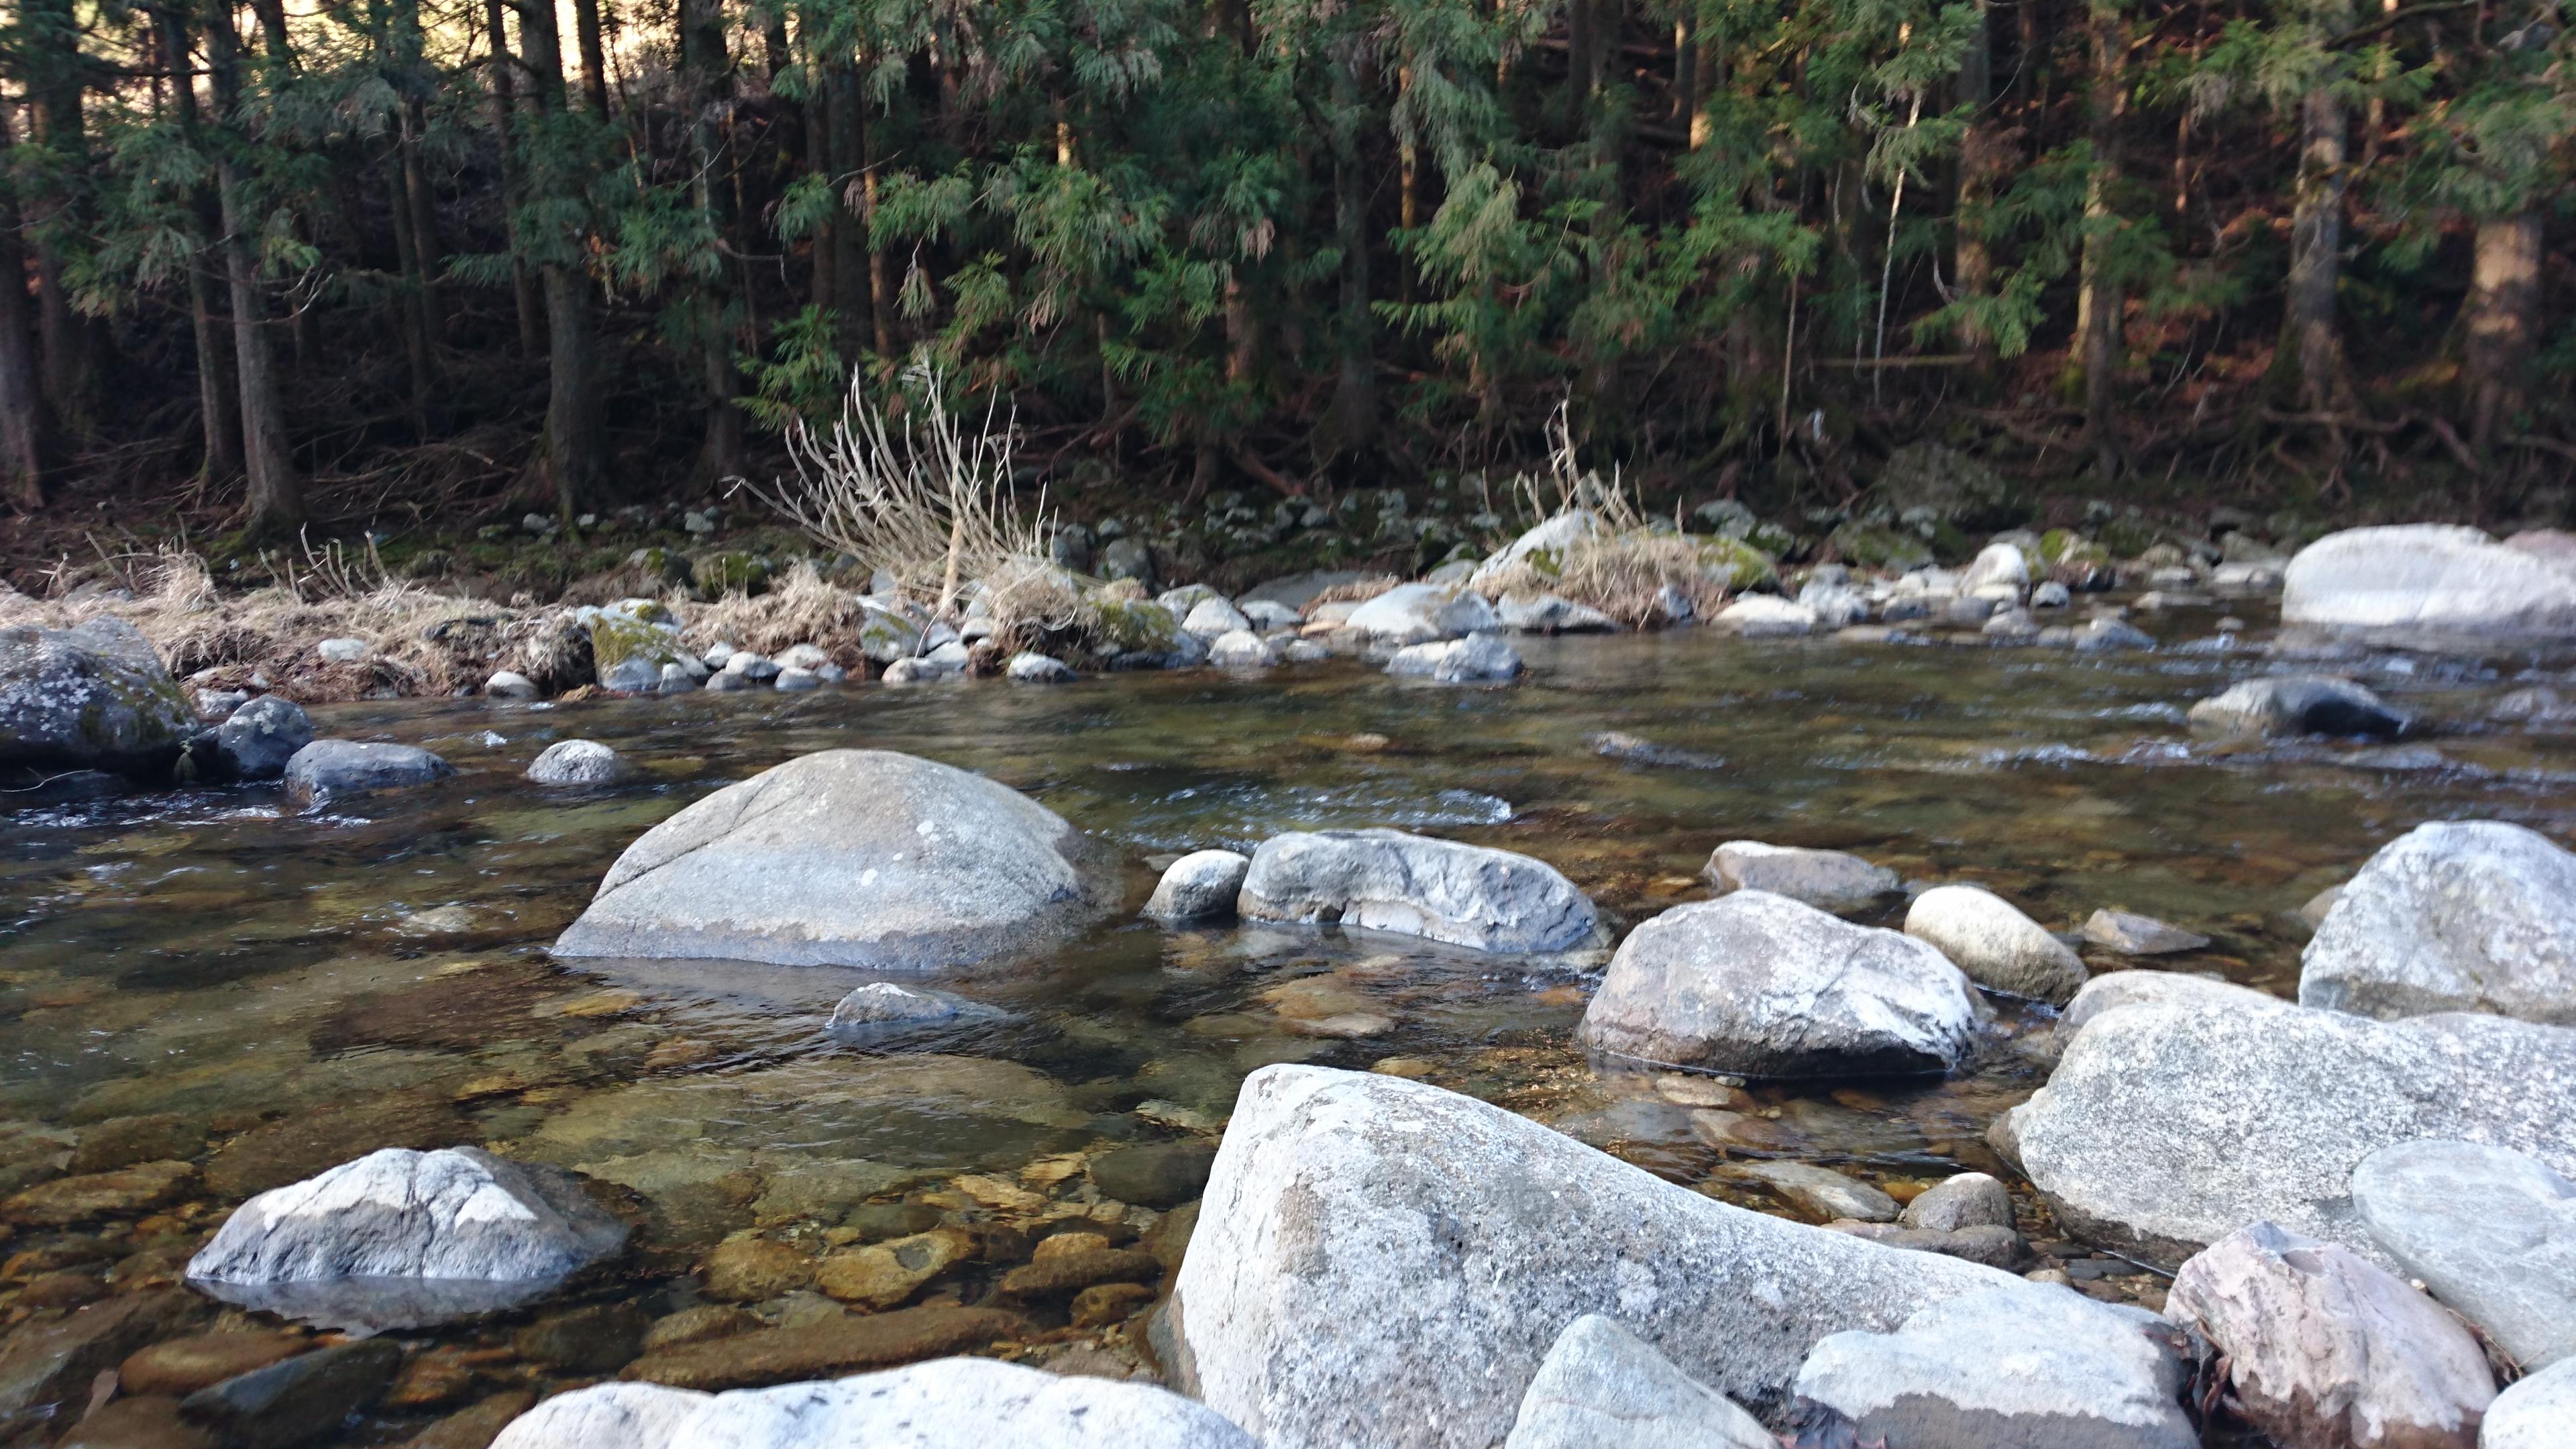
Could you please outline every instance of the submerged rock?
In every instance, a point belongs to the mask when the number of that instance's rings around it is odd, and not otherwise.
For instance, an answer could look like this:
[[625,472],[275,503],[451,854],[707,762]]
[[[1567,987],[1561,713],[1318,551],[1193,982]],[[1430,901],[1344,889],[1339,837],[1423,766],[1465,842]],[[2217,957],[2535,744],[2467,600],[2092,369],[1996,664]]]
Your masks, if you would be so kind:
[[2067,1002],[2088,979],[2082,958],[2014,906],[1979,886],[1953,885],[1932,888],[1914,899],[1903,926],[1907,935],[1930,943],[1972,980],[1991,990],[2052,1003]]
[[2365,687],[2345,679],[2317,676],[2278,676],[2240,682],[2218,695],[2198,701],[2189,710],[2189,722],[2196,730],[2223,735],[2278,736],[2313,735],[2394,737],[2408,722]]
[[1237,896],[1249,871],[1250,858],[1230,850],[1202,850],[1183,856],[1166,869],[1143,912],[1151,919],[1174,923],[1234,915]]
[[196,729],[193,710],[151,645],[129,622],[103,615],[59,631],[21,625],[0,628],[0,769],[94,768],[129,774],[156,774],[167,770]]
[[1346,620],[1346,627],[1360,631],[1380,644],[1408,645],[1449,640],[1499,626],[1491,606],[1479,595],[1465,590],[1418,583],[1399,586],[1361,604]]
[[113,1296],[50,1320],[35,1318],[16,1325],[0,1343],[0,1422],[19,1423],[19,1414],[52,1406],[63,1418],[75,1415],[91,1393],[98,1374],[116,1368],[126,1356],[182,1327],[203,1310],[201,1300],[176,1289]]
[[2408,1284],[2343,1246],[2309,1239],[2261,1221],[2226,1237],[2182,1265],[2164,1309],[2168,1317],[2199,1332],[2223,1355],[2242,1415],[2281,1444],[2349,1446],[2353,1449],[2474,1449],[2479,1419],[2497,1392],[2482,1349],[2461,1324]]
[[2576,1168],[2576,1149],[2563,1127],[2576,1113],[2576,1031],[2485,1016],[2449,1014],[2392,1023],[2293,1006],[2247,1009],[2246,994],[2120,1006],[2091,1017],[2069,1044],[2048,1084],[2003,1120],[2018,1144],[2021,1168],[2077,1237],[2129,1247],[2152,1260],[2175,1263],[2249,1222],[2266,1219],[2290,1231],[2377,1252],[2351,1198],[2352,1172],[2373,1151],[2420,1138],[2467,1138],[2531,1153],[2558,1171]]
[[608,745],[585,739],[562,740],[548,746],[527,768],[526,777],[535,783],[549,785],[606,785],[625,779],[631,772],[623,757]]
[[325,739],[303,746],[288,762],[283,773],[288,794],[300,804],[313,805],[344,796],[418,787],[451,777],[456,771],[443,759],[427,750],[408,745]]
[[1666,1182],[1526,1119],[1464,1096],[1383,1075],[1275,1065],[1252,1074],[1237,1101],[1165,1322],[1171,1380],[1274,1449],[1370,1444],[1396,1449],[1485,1449],[1506,1437],[1533,1378],[1568,1323],[1589,1313],[1612,1316],[1692,1378],[1757,1411],[1778,1407],[1810,1343],[1837,1330],[1890,1328],[1930,1303],[2016,1280],[1952,1258],[1901,1252],[1730,1206]]
[[2528,828],[2497,821],[2429,822],[2379,850],[2341,892],[2304,951],[2299,993],[2302,1004],[2388,1019],[2443,1011],[2479,1011],[2576,1026],[2576,856]]
[[574,1182],[553,1170],[504,1161],[472,1147],[422,1153],[391,1147],[245,1202],[188,1265],[189,1279],[217,1296],[249,1307],[373,1328],[411,1326],[524,1302],[622,1244],[626,1229],[588,1199]]
[[1593,1312],[1574,1319],[1558,1337],[1530,1383],[1503,1449],[1605,1449],[1616,1444],[1655,1449],[1778,1449],[1779,1442],[1750,1414],[1693,1378],[1610,1317]]
[[1396,651],[1386,669],[1391,675],[1426,678],[1444,684],[1506,682],[1518,676],[1524,665],[1517,651],[1497,634],[1479,633],[1452,642],[1416,644]]
[[1701,875],[1722,892],[1748,889],[1770,892],[1826,911],[1856,909],[1900,888],[1897,873],[1842,851],[1776,846],[1754,841],[1729,841],[1715,848]]
[[385,1338],[331,1345],[213,1384],[190,1395],[179,1405],[184,1418],[213,1430],[224,1444],[244,1449],[286,1449],[337,1429],[385,1396],[404,1362],[404,1346]]
[[832,750],[797,758],[701,799],[644,834],[621,855],[585,912],[553,945],[556,956],[714,958],[916,971],[1026,951],[1097,912],[1105,893],[1092,866],[1093,846],[1059,816],[1005,786],[949,766],[889,751]]
[[2419,1140],[2386,1147],[2364,1159],[2351,1177],[2351,1197],[2372,1242],[2450,1308],[2479,1325],[2514,1360],[2529,1370],[2576,1358],[2576,1183],[2527,1153],[2465,1141]]
[[1715,900],[1678,906],[1638,926],[1621,945],[1577,1032],[1590,1049],[1636,1060],[1752,1076],[1803,1077],[1947,1071],[1967,1053],[1977,1014],[1966,979],[1933,947],[1892,931],[1856,925],[1781,896],[1748,889]]
[[1239,911],[1248,920],[1328,924],[1409,934],[1485,951],[1539,952],[1569,950],[1590,940],[1598,924],[1594,905],[1556,869],[1524,855],[1385,829],[1285,833],[1264,841],[1254,852],[1239,894]]
[[952,993],[892,982],[873,982],[853,989],[838,1002],[826,1026],[835,1033],[852,1033],[920,1025],[959,1024],[996,1020],[1007,1015],[999,1009]]
[[1995,1449],[2000,1446],[2058,1449],[2196,1449],[2201,1439],[2177,1400],[2188,1375],[2170,1328],[2144,1311],[2094,1303],[2066,1289],[2018,1284],[1933,1303],[1890,1332],[1844,1331],[1819,1342],[1797,1376],[1797,1393],[1853,1419],[1860,1439],[1917,1449]]
[[1583,742],[1596,755],[1635,764],[1676,768],[1712,770],[1723,768],[1725,763],[1720,757],[1658,743],[1621,731],[1604,731],[1585,735]]
[[2422,638],[2562,639],[2576,632],[2576,571],[2532,552],[2500,545],[2478,529],[2441,524],[2357,528],[2331,534],[2296,553],[2285,570],[2282,610],[2283,623],[2407,640]]
[[2170,925],[2154,918],[2102,907],[2086,920],[2082,933],[2088,942],[2125,955],[2173,954],[2201,950],[2210,944],[2209,938]]
[[1884,1223],[1898,1218],[1898,1207],[1894,1200],[1878,1189],[1837,1172],[1808,1163],[1779,1160],[1734,1164],[1726,1174],[1739,1180],[1756,1183],[1822,1221],[1849,1220],[1867,1223]]
[[232,712],[214,732],[215,748],[229,774],[242,780],[272,779],[282,776],[292,758],[314,739],[314,727],[303,707],[274,695],[262,695],[247,702]]
[[1209,1409],[1157,1387],[1064,1375],[978,1358],[946,1358],[881,1373],[713,1394],[632,1382],[597,1385],[543,1401],[503,1430],[491,1449],[787,1449],[791,1446],[901,1445],[903,1449],[1256,1449],[1243,1432]]

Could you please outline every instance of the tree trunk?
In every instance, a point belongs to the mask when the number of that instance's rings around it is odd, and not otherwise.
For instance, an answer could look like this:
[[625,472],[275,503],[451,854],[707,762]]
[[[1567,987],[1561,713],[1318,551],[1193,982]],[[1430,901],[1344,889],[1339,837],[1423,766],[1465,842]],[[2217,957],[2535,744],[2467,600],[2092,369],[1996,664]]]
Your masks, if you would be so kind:
[[[841,243],[839,233],[844,224],[840,187],[831,140],[835,97],[827,83],[814,86],[805,101],[806,155],[809,168],[823,178],[833,202],[812,235],[810,245],[812,277],[810,294],[813,305],[830,310],[843,306],[836,264]],[[809,62],[819,74],[819,62],[809,53]],[[809,17],[806,33],[811,33]]]
[[403,346],[410,387],[410,417],[415,436],[427,438],[434,363],[425,312],[419,303],[423,283],[414,236],[414,217],[406,199],[400,149],[387,158],[388,208],[399,266],[399,280],[391,300],[393,324]]
[[63,179],[89,175],[84,112],[84,77],[77,46],[79,31],[71,0],[25,0],[22,11],[27,102],[31,108],[33,141],[53,153],[51,172],[42,176],[24,218],[36,239],[38,311],[44,393],[56,419],[77,431],[88,428],[96,364],[96,336],[91,322],[74,309],[67,280],[68,259],[55,237],[75,221],[76,195]]
[[2122,351],[2121,332],[2125,298],[2110,268],[2108,231],[2115,219],[2110,193],[2118,170],[2118,123],[2125,108],[2123,76],[2125,38],[2117,9],[2107,0],[2091,0],[2088,28],[2093,68],[2089,128],[2094,154],[2085,203],[2086,230],[2080,269],[2077,328],[2087,433],[2099,476],[2106,480],[2118,473],[2123,455],[2116,412],[2116,379]]
[[[201,476],[208,482],[224,481],[243,471],[236,401],[238,396],[224,318],[218,314],[211,268],[219,265],[205,239],[219,226],[216,199],[200,186],[189,199],[191,254],[186,271],[193,346],[197,368],[201,419]],[[164,66],[172,76],[172,102],[182,133],[191,145],[203,149],[200,108],[193,85],[191,48],[186,12],[175,6],[165,6],[153,12]]]
[[1360,153],[1361,101],[1356,42],[1346,42],[1330,62],[1330,86],[1333,105],[1332,134],[1336,241],[1341,250],[1339,366],[1332,412],[1331,443],[1333,452],[1352,452],[1364,448],[1373,439],[1375,419],[1374,368],[1369,305],[1369,235],[1366,216],[1367,182]]
[[[725,235],[724,194],[713,182],[723,159],[713,112],[721,101],[728,63],[721,0],[680,0],[676,13],[682,60],[682,90],[691,111],[692,201],[719,240]],[[724,316],[728,301],[721,259],[715,278],[700,284],[695,305],[700,314],[699,358],[707,411],[699,471],[710,481],[739,475],[743,469],[743,415],[735,400],[740,392]]]
[[2468,385],[2472,448],[2484,455],[2515,428],[2515,415],[2522,408],[2541,304],[2542,214],[2534,210],[2481,222],[2476,230],[2472,286],[2464,316],[2464,356]]
[[[248,532],[255,537],[290,532],[304,521],[306,512],[302,481],[292,462],[251,234],[257,223],[247,185],[228,156],[217,161],[216,176],[223,231],[221,250],[230,294],[244,467],[248,482]],[[240,100],[240,42],[229,7],[209,7],[208,35],[216,110],[227,119],[236,113]]]
[[[835,184],[834,272],[842,303],[839,315],[839,346],[845,356],[855,356],[869,348],[871,335],[884,330],[876,324],[875,250],[861,211],[872,190],[867,167],[863,88],[854,63],[834,63],[829,74],[829,118],[830,170]],[[869,315],[862,315],[858,307],[858,278],[869,278]],[[861,197],[858,205],[851,204],[854,191]]]
[[534,277],[527,264],[516,211],[524,202],[524,183],[519,170],[517,108],[519,62],[507,42],[504,0],[485,0],[485,18],[490,42],[494,132],[498,145],[499,171],[512,270],[513,295],[521,353],[532,358],[543,348],[540,302]]
[[2345,398],[2343,358],[2334,314],[2343,226],[2342,208],[2346,182],[2347,119],[2343,102],[2322,85],[2304,98],[2303,135],[2292,230],[2292,251],[2280,351],[2297,372],[2306,406],[2318,412],[2336,412]]
[[[1996,188],[2010,165],[2005,146],[1991,112],[1992,54],[1988,0],[1977,0],[1975,17],[1957,79],[1957,104],[1973,108],[1962,139],[1958,170],[1958,193],[1953,211],[1953,277],[1961,296],[1982,297],[1992,292],[1993,262],[1983,228]],[[1990,351],[1993,342],[1974,324],[1960,328],[1961,341],[1980,354]]]
[[[549,338],[550,392],[546,426],[546,455],[558,513],[569,522],[597,497],[601,472],[601,418],[597,392],[595,328],[589,279],[583,266],[577,227],[562,234],[531,239],[538,247]],[[520,7],[522,46],[538,108],[548,115],[563,115],[568,108],[559,29],[552,0],[514,0]],[[559,190],[571,184],[559,179],[554,184]],[[577,202],[577,196],[551,198]]]
[[580,60],[582,89],[588,106],[594,115],[604,118],[610,113],[600,11],[598,0],[573,0]]
[[420,147],[426,131],[425,107],[419,96],[413,96],[402,110],[400,137],[403,201],[411,212],[414,255],[420,278],[418,300],[424,333],[434,342],[445,334],[445,314],[438,298],[437,280],[443,259],[438,236],[435,195]]
[[[26,261],[21,241],[20,220],[13,195],[0,185],[0,497],[29,512],[41,507],[45,499],[46,422],[29,296],[26,289]],[[0,104],[0,153],[16,143],[5,102]]]

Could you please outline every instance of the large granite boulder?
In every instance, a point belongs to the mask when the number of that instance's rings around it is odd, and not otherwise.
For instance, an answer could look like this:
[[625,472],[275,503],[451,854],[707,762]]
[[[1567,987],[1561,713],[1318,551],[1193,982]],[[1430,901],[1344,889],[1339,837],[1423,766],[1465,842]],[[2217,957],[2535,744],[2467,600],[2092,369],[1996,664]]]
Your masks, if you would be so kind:
[[635,840],[612,866],[590,905],[552,947],[557,956],[704,958],[921,970],[1034,949],[1097,912],[1108,895],[1090,843],[1060,817],[1005,786],[947,765],[886,751],[834,750],[799,757],[700,799]]
[[1588,509],[1570,508],[1533,526],[1496,553],[1477,564],[1470,577],[1471,586],[1510,582],[1507,576],[1521,570],[1545,579],[1561,578],[1569,556],[1576,546],[1604,531],[1598,515]]
[[2459,1322],[2401,1279],[2338,1244],[2319,1242],[2261,1221],[2228,1236],[2182,1265],[2164,1309],[2168,1317],[2201,1333],[2223,1356],[2243,1415],[2282,1445],[2348,1446],[2352,1449],[2474,1449],[2480,1417],[2497,1392],[2481,1346]]
[[2529,1152],[2559,1172],[2576,1169],[2576,1145],[2564,1125],[2576,1116],[2576,1031],[2488,1016],[2449,1013],[2393,1023],[2285,1005],[2269,1010],[2208,998],[2131,1004],[2094,1015],[2067,1047],[2049,1083],[2003,1120],[2025,1173],[2071,1232],[2173,1265],[2254,1220],[2379,1254],[2350,1197],[2352,1172],[2371,1152],[2427,1136],[2478,1141]]
[[1677,906],[1634,928],[1617,953],[1577,1032],[1585,1046],[1621,1058],[1751,1076],[1796,1078],[1947,1071],[1967,1053],[1979,1012],[1965,978],[1937,949],[1896,932],[1857,925],[1782,896],[1746,889],[1715,900]]
[[2188,1374],[2171,1329],[2142,1310],[2098,1304],[2062,1289],[2017,1284],[1932,1303],[1891,1332],[1846,1331],[1819,1342],[1796,1378],[1798,1396],[1833,1408],[1854,1421],[1859,1441],[1918,1449],[2197,1449],[2200,1440],[2178,1399]]
[[1256,848],[1237,899],[1244,920],[1325,923],[1414,935],[1480,950],[1522,952],[1564,951],[1589,942],[1597,929],[1596,909],[1577,887],[1546,863],[1515,853],[1383,829],[1293,833],[1271,837]]
[[1090,1377],[1064,1376],[984,1358],[942,1358],[878,1373],[714,1394],[644,1383],[604,1383],[545,1400],[509,1424],[492,1443],[492,1449],[820,1449],[824,1446],[899,1446],[903,1449],[1256,1449],[1246,1434],[1207,1408],[1159,1388]]
[[2351,1179],[2351,1196],[2373,1243],[2442,1302],[2477,1324],[2518,1363],[2529,1370],[2576,1358],[2576,1187],[2565,1174],[2522,1152],[2468,1142],[2423,1139],[2383,1148],[2363,1160]]
[[2569,1449],[2569,1426],[2576,1423],[2576,1360],[2569,1360],[2525,1378],[2505,1390],[2489,1408],[2479,1442],[2480,1449]]
[[242,1205],[188,1265],[189,1279],[216,1296],[246,1306],[368,1328],[411,1326],[522,1303],[622,1245],[626,1229],[588,1198],[575,1181],[552,1169],[509,1162],[471,1147],[423,1152],[387,1147],[301,1182],[263,1192]]
[[2576,569],[2532,551],[2505,547],[2475,528],[2439,525],[2408,525],[2353,529],[2331,534],[2295,554],[2285,571],[2282,623],[2402,641],[2445,638],[2552,639],[2576,635]]
[[2426,823],[2381,849],[2344,888],[2303,953],[2301,1003],[2387,1019],[2445,1011],[2481,1011],[2576,1027],[2576,856],[2530,829],[2500,821]]
[[2069,1000],[2087,979],[2087,970],[2076,953],[2011,904],[1979,886],[1938,886],[1921,894],[1911,903],[1904,925],[1905,934],[1933,945],[1970,979],[1993,991],[2057,1004]]
[[2263,992],[2199,974],[2148,969],[2130,969],[2093,976],[2061,1010],[2056,1032],[2068,1040],[2101,1013],[2123,1006],[2165,1003],[2202,1004],[2241,1011],[2295,1010],[2294,1004]]
[[1500,623],[1487,600],[1473,592],[1423,583],[1401,585],[1362,604],[1345,620],[1345,627],[1361,631],[1379,644],[1401,646],[1460,638],[1475,632],[1495,630]]
[[1369,1444],[1394,1449],[1486,1449],[1506,1438],[1535,1375],[1568,1323],[1594,1312],[1615,1318],[1691,1378],[1757,1412],[1777,1409],[1812,1344],[1843,1329],[1887,1330],[1933,1302],[2018,1280],[1953,1258],[1895,1250],[1716,1202],[1493,1106],[1422,1083],[1312,1067],[1270,1066],[1248,1077],[1238,1098],[1158,1340],[1171,1379],[1273,1449]]
[[1655,1449],[1778,1449],[1779,1442],[1750,1414],[1680,1370],[1653,1347],[1605,1315],[1579,1316],[1560,1334],[1530,1384],[1503,1449],[1605,1449],[1616,1444]]
[[101,769],[136,775],[167,771],[197,727],[193,709],[149,643],[129,622],[103,615],[59,631],[23,625],[0,628],[0,769]]

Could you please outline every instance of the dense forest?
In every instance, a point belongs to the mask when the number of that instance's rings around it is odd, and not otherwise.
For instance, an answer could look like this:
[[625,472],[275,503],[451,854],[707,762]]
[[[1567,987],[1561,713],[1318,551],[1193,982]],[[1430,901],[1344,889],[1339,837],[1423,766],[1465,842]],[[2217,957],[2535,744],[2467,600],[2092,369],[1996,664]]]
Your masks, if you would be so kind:
[[1526,460],[1564,400],[1587,452],[1712,493],[1783,503],[1847,501],[1891,448],[1930,436],[2099,492],[2146,481],[2292,493],[2309,504],[2441,490],[2487,512],[2555,496],[2576,457],[2566,392],[2576,357],[2567,175],[2576,161],[2576,48],[2555,9],[2526,0],[1270,0],[404,0],[18,0],[0,37],[0,269],[24,284],[0,287],[0,485],[21,510],[75,487],[223,516],[257,535],[403,513],[581,512],[769,470],[788,419],[834,413],[848,387],[890,389],[923,352],[1015,415],[1048,487],[1329,489]]

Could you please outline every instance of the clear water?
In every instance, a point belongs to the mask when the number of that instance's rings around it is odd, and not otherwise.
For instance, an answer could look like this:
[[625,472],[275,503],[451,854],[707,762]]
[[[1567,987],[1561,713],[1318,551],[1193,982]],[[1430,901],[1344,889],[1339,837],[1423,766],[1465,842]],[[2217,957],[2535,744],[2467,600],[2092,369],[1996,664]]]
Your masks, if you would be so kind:
[[[1348,661],[1251,677],[1133,674],[1053,688],[985,684],[529,706],[459,700],[317,709],[323,733],[425,744],[460,769],[446,786],[298,815],[270,788],[188,791],[0,815],[0,1170],[29,1181],[49,1131],[162,1112],[207,1132],[208,1179],[181,1201],[64,1229],[18,1228],[0,1310],[41,1321],[24,1285],[50,1264],[104,1264],[154,1244],[183,1255],[228,1210],[253,1156],[232,1139],[307,1123],[336,1162],[389,1112],[428,1135],[585,1170],[634,1190],[650,1224],[634,1268],[589,1294],[661,1313],[692,1300],[691,1266],[726,1235],[753,1229],[811,1245],[863,1198],[944,1201],[957,1174],[1011,1176],[1049,1155],[1188,1135],[1188,1112],[1221,1121],[1243,1073],[1281,1060],[1396,1069],[1527,1112],[1665,1175],[1769,1212],[1794,1209],[1712,1176],[1726,1155],[1788,1154],[1902,1189],[1992,1161],[1980,1139],[1991,1117],[2036,1086],[2045,1011],[2005,1008],[1977,1066],[1950,1080],[1752,1089],[1758,1143],[1721,1155],[1640,1077],[1596,1071],[1569,1042],[1591,981],[1584,967],[1478,956],[1393,937],[1257,929],[1166,932],[1124,916],[1053,960],[932,980],[1014,1013],[999,1026],[876,1052],[833,1041],[820,1028],[855,974],[805,968],[564,970],[543,954],[629,840],[693,799],[799,753],[851,745],[908,751],[980,771],[1028,793],[1124,852],[1133,906],[1168,856],[1299,827],[1394,825],[1534,854],[1566,872],[1623,925],[1706,893],[1697,874],[1715,844],[1735,837],[1853,850],[1915,879],[1982,881],[2059,930],[2110,904],[2211,935],[2208,951],[2159,963],[2291,993],[2303,936],[2293,912],[2392,837],[2427,818],[2490,817],[2576,834],[2576,738],[2477,722],[2506,690],[2563,677],[2528,660],[2347,659],[2342,666],[2438,725],[2431,752],[2311,744],[2229,752],[2192,741],[2180,708],[2274,664],[2263,634],[2213,642],[2213,612],[2151,618],[2167,649],[2091,659],[2034,649],[1727,640],[1706,632],[1522,642],[1530,676],[1506,690],[1399,684]],[[552,740],[604,739],[642,768],[634,784],[597,792],[542,791],[519,773]],[[1715,770],[1620,764],[1583,743],[1605,729],[1723,758]],[[398,1439],[454,1400],[353,1420],[346,1443]],[[500,1349],[476,1383],[551,1386],[565,1375]],[[415,1336],[506,1347],[509,1322]],[[1126,1338],[1066,1330],[1056,1338],[1129,1353]],[[939,1292],[971,1301],[989,1289],[971,1273]]]

